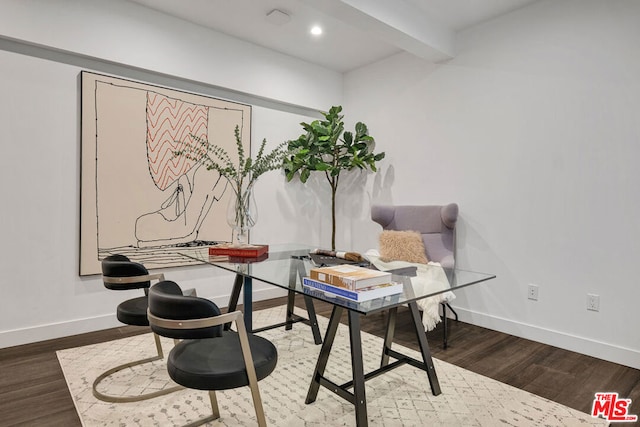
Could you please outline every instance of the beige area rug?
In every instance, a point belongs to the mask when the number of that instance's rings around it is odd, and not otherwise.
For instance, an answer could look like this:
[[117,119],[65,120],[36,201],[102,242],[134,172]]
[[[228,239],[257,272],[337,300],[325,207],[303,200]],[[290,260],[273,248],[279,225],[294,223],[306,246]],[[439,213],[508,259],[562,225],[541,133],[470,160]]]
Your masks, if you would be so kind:
[[[432,396],[426,373],[407,365],[367,381],[366,386],[369,425],[378,426],[604,426],[606,422],[559,404],[436,359],[435,364],[442,391],[440,396]],[[58,358],[83,426],[162,426],[183,425],[210,414],[207,392],[184,390],[143,402],[113,404],[100,401],[93,397],[91,387],[95,377],[109,368],[125,362],[153,355],[154,345],[151,333],[99,344],[59,351]],[[311,331],[306,325],[296,324],[290,332],[281,328],[260,333],[277,345],[279,358],[276,370],[259,384],[268,424],[274,426],[355,426],[354,410],[352,406],[324,388],[320,389],[316,402],[306,405],[304,401],[320,347],[313,344]],[[104,381],[100,390],[104,392],[129,394],[159,389],[172,385],[163,362],[159,361],[147,366],[128,369]],[[241,388],[217,394],[222,418],[208,424],[214,426],[255,426],[256,420],[249,389]],[[325,374],[338,384],[350,380],[350,358],[347,326],[340,325]],[[379,363],[382,340],[369,334],[362,333],[365,372],[375,369]],[[284,321],[285,306],[254,312],[254,326],[271,324]],[[418,352],[394,345],[395,349],[420,359]],[[319,317],[321,330],[325,330],[328,319]],[[173,343],[168,340],[162,342],[167,354]]]

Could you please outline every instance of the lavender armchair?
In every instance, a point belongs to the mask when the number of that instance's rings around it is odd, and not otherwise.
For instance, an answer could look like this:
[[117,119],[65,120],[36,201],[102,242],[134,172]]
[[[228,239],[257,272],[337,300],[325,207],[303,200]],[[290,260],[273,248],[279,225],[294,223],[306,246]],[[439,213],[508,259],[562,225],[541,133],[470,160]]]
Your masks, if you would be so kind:
[[[455,265],[455,257],[456,239],[455,228],[458,217],[458,204],[452,203],[446,205],[414,206],[373,205],[371,209],[371,219],[381,225],[384,230],[408,230],[420,232],[428,261],[439,262],[445,269],[453,269]],[[443,312],[444,348],[447,348],[447,308],[452,311],[457,321],[457,314],[448,303],[442,303]]]

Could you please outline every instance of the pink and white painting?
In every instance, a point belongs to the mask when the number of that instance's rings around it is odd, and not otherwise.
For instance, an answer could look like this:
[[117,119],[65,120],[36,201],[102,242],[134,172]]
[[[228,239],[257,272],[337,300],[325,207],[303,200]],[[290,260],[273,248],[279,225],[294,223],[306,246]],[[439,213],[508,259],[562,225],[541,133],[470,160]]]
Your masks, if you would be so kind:
[[207,170],[197,162],[174,154],[180,142],[189,141],[196,135],[226,149],[230,156],[236,155],[234,128],[239,125],[245,150],[250,153],[251,106],[124,79],[87,72],[81,72],[82,95],[82,149],[80,275],[100,274],[100,260],[111,253],[121,253],[152,268],[190,264],[185,259],[175,256],[176,248],[196,247],[231,240],[231,230],[226,221],[226,210],[231,191],[227,189],[227,181],[216,172]]

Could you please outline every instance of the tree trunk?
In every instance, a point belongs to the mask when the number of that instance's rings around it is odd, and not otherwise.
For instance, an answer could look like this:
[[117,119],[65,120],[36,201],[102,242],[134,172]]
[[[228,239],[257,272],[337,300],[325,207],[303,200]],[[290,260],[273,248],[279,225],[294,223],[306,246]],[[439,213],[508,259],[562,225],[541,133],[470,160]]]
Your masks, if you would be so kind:
[[331,250],[335,252],[336,243],[335,245],[336,225],[336,193],[336,189],[332,184],[332,198],[331,202],[332,216],[332,227]]
[[331,188],[331,197],[332,225],[331,246],[331,250],[335,252],[336,243],[335,245],[336,227],[336,195],[339,182],[339,174],[335,176],[330,176],[329,173],[325,172],[326,176]]

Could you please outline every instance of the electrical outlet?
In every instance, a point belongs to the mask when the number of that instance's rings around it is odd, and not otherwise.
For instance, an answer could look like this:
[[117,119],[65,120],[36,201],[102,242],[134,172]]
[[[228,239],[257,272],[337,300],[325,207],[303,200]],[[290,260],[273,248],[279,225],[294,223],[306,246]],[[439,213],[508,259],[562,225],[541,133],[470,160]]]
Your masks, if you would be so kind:
[[538,285],[532,284],[531,283],[528,287],[528,299],[533,300],[538,300]]
[[594,311],[599,311],[599,304],[600,300],[599,299],[599,295],[591,294],[587,294],[587,310]]

